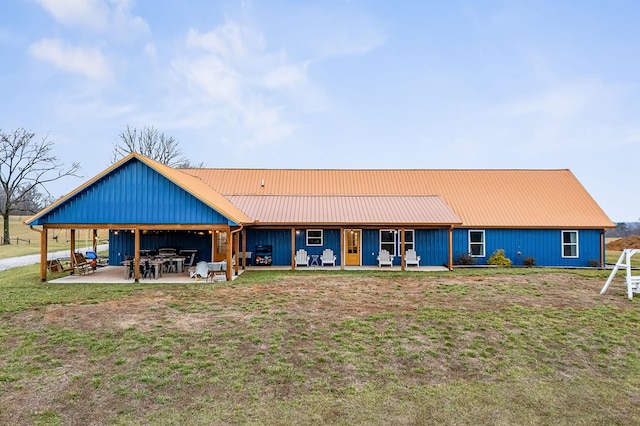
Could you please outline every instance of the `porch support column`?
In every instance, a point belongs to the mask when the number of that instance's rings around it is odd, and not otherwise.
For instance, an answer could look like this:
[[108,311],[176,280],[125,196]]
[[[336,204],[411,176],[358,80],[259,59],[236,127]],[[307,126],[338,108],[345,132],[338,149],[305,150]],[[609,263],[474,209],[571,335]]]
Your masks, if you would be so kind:
[[340,228],[340,260],[341,270],[345,270],[345,266],[346,254],[345,256],[346,249],[345,247],[344,228]]
[[98,231],[97,229],[93,229],[92,238],[93,243],[92,246],[93,250],[96,254],[97,256],[98,237]]
[[217,239],[217,235],[218,231],[215,229],[213,229],[209,232],[211,232],[211,236],[212,240],[211,245],[211,262],[215,262],[216,245]]
[[70,233],[70,263],[72,270],[70,274],[74,275],[76,263],[75,260],[75,248],[76,230],[71,228]]
[[246,232],[243,228],[242,233],[242,269],[244,270],[246,266]]
[[48,229],[43,225],[43,229],[40,234],[40,240],[41,238],[40,245],[41,249],[40,258],[40,278],[41,282],[46,282],[47,278],[47,254],[48,250],[47,241]]
[[138,283],[140,276],[140,228],[133,228],[134,236],[134,282]]
[[295,271],[295,258],[296,252],[295,245],[295,241],[296,233],[295,235],[296,230],[295,228],[291,228],[291,254],[292,252],[291,259],[291,269]]
[[401,262],[401,270],[404,271],[405,269],[405,228],[401,228],[400,232],[401,232],[401,254],[400,258]]
[[240,258],[239,242],[239,232],[234,233],[234,245],[236,256],[236,261],[234,267],[234,272],[237,277],[238,274]]
[[448,238],[449,258],[448,265],[449,263],[449,270],[452,271],[453,269],[453,236],[452,238],[453,230],[453,226],[452,224],[449,228]]
[[226,277],[227,281],[232,281],[233,274],[232,257],[232,247],[233,245],[231,231],[229,227],[226,231],[226,239],[227,243],[226,248],[226,261],[227,266],[226,271]]

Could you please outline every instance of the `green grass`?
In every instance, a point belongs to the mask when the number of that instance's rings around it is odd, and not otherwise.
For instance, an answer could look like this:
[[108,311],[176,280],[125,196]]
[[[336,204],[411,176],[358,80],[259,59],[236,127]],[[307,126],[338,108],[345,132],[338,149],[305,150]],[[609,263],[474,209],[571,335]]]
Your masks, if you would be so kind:
[[66,285],[40,284],[35,266],[0,272],[0,423],[69,424],[90,417],[115,425],[304,424],[639,424],[637,414],[640,409],[640,312],[636,299],[628,301],[619,282],[604,297],[597,294],[609,271],[524,269],[462,270],[435,274],[413,273],[249,271],[232,283],[188,285]]

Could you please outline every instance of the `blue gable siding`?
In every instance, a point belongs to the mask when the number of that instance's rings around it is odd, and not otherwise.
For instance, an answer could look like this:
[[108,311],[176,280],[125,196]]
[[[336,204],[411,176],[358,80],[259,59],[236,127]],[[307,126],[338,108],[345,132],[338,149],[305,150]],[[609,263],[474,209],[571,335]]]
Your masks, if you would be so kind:
[[[522,266],[523,259],[528,256],[534,257],[538,266],[582,267],[589,266],[589,261],[593,260],[600,262],[600,230],[578,230],[578,258],[562,258],[562,230],[558,229],[485,229],[486,256],[475,258],[478,264],[485,264],[493,252],[498,249],[504,249],[507,257],[511,259],[514,266]],[[453,238],[453,250],[454,262],[459,255],[468,253],[468,229],[454,229]]]
[[137,159],[132,159],[83,190],[40,218],[36,224],[175,224],[234,224],[221,214]]

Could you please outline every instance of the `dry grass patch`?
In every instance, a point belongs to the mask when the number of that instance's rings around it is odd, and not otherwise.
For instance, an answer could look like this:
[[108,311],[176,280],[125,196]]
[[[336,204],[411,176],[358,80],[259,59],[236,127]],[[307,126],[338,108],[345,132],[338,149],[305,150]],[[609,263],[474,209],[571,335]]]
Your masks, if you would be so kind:
[[[405,274],[248,272],[232,283],[179,286],[139,285],[126,293],[99,287],[58,287],[49,304],[39,300],[33,307],[5,305],[0,335],[0,422],[26,424],[41,421],[72,423],[92,415],[101,424],[312,424],[323,423],[346,424],[541,424],[636,424],[640,403],[640,339],[636,330],[640,317],[637,301],[627,301],[623,285],[616,282],[605,296],[598,295],[607,271],[584,274],[544,270],[520,271],[496,273]],[[70,288],[93,296],[92,302],[63,293]],[[48,289],[35,283],[28,294]]]

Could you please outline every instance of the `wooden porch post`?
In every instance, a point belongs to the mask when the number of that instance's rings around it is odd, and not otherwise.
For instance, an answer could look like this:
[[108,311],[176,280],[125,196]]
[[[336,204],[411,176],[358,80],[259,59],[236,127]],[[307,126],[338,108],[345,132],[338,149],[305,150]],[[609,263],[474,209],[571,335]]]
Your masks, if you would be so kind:
[[75,271],[76,262],[75,261],[75,240],[76,234],[75,229],[71,229],[70,232],[70,264],[72,269],[73,269],[70,274],[73,275]]
[[216,245],[217,239],[217,233],[218,231],[214,229],[213,228],[210,232],[211,238],[212,239],[211,246],[211,262],[215,262]]
[[41,240],[40,244],[41,248],[40,271],[40,278],[41,282],[46,282],[47,278],[47,254],[48,250],[47,241],[48,229],[43,225],[43,229],[40,235]]
[[401,262],[401,270],[404,271],[405,269],[405,264],[404,260],[405,256],[405,228],[401,228],[401,254],[400,258]]
[[291,254],[292,252],[291,259],[291,269],[295,271],[295,254],[296,256],[295,249],[295,239],[296,235],[295,232],[295,228],[291,228]]
[[97,229],[93,229],[92,238],[93,243],[92,246],[93,250],[97,255],[98,237],[98,231]]
[[226,262],[227,260],[226,277],[227,281],[232,281],[233,274],[232,257],[232,247],[233,245],[231,231],[229,227],[226,231],[226,239],[227,243],[226,248]]
[[239,243],[239,232],[234,233],[234,245],[236,257],[236,261],[234,267],[234,272],[236,276],[238,275],[240,258]]
[[133,229],[134,235],[134,282],[138,283],[140,276],[140,232],[139,228]]
[[344,228],[340,228],[340,258],[341,270],[345,270],[345,264],[346,256],[345,251],[346,253],[344,234]]
[[242,266],[243,270],[245,269],[246,265],[246,232],[244,229],[240,232],[242,232],[242,263],[243,261]]
[[449,228],[448,240],[449,244],[449,271],[453,270],[453,240],[452,236],[453,232],[453,228],[452,224]]

